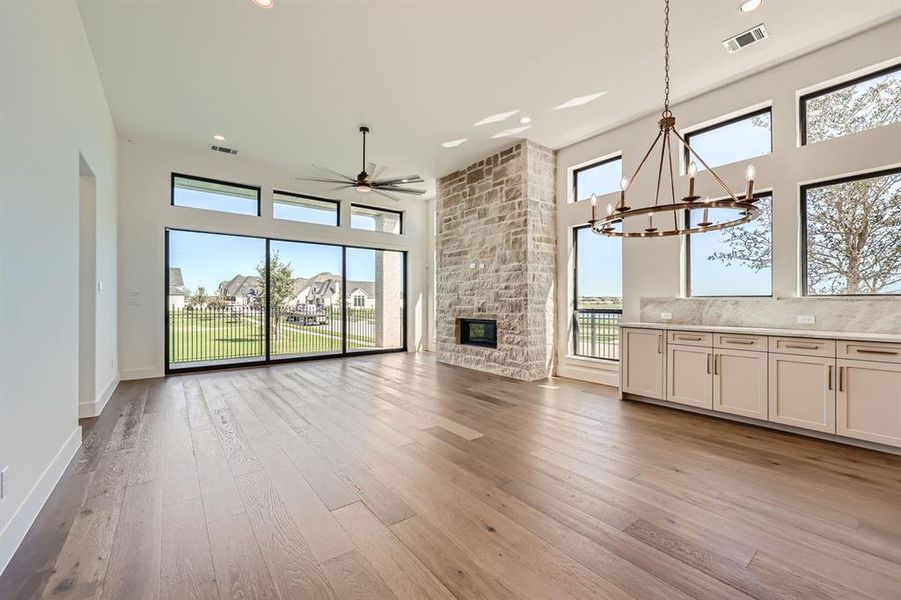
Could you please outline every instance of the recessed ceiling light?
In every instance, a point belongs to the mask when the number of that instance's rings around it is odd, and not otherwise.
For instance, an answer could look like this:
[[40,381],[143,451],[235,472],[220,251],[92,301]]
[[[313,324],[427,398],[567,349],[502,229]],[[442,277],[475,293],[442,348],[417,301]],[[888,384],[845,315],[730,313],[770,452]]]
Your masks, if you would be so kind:
[[490,137],[493,139],[508,137],[518,134],[530,128],[530,125],[526,125],[526,126],[511,128],[502,131]]
[[225,141],[226,137],[220,134],[217,134],[213,136],[214,139],[218,141]]
[[441,146],[445,148],[453,148],[458,146],[468,141],[468,138],[461,138],[459,139],[453,140],[442,143]]
[[608,92],[605,91],[595,93],[573,98],[555,107],[555,110],[567,109],[587,104],[599,98]]
[[531,123],[532,119],[528,116],[524,116],[519,119],[519,123],[524,125],[527,124]]
[[254,4],[262,8],[267,9],[271,8],[273,5],[273,0],[251,0]]
[[741,13],[749,13],[759,8],[762,3],[762,0],[746,0],[739,5],[738,11]]
[[518,110],[509,111],[495,114],[486,117],[474,124],[475,127],[479,127],[484,125],[498,122],[503,121],[514,115],[520,111]]

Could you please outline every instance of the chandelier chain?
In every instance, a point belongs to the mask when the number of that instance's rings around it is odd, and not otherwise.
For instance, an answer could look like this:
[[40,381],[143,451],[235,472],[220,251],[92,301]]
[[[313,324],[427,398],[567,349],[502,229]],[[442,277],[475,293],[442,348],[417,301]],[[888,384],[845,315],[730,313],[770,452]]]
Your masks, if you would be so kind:
[[670,54],[669,53],[670,44],[669,40],[670,10],[669,0],[665,0],[664,38],[664,61],[665,83],[665,92],[664,109],[662,115],[664,117],[668,117],[672,115],[669,105],[670,84],[669,65]]

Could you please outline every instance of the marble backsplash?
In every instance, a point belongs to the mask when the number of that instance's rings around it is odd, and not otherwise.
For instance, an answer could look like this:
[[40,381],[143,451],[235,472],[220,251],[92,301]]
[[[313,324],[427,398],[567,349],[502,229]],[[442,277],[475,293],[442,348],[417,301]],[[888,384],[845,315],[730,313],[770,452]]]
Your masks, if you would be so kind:
[[[685,324],[760,327],[829,331],[845,331],[875,333],[901,333],[901,297],[863,298],[786,298],[782,299],[764,298],[694,298],[649,297],[640,299],[640,318],[642,322],[662,322]],[[801,324],[797,322],[798,315],[814,315],[815,324]],[[672,318],[666,321],[660,317],[663,312],[672,313]]]

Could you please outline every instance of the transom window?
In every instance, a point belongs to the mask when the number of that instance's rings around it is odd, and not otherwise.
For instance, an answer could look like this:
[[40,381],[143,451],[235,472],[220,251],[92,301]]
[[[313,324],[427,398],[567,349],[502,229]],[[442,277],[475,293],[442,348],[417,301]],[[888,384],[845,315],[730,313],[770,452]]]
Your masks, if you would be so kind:
[[173,173],[171,185],[171,204],[175,206],[195,208],[245,215],[260,216],[260,187],[232,183],[211,179]]
[[802,276],[803,292],[808,295],[872,295],[901,294],[901,168],[827,181],[801,187]]
[[359,229],[399,234],[402,233],[403,223],[403,213],[400,211],[366,206],[355,204],[351,204],[351,227],[355,229]]
[[273,195],[273,218],[316,224],[334,226],[339,226],[339,213],[340,201],[324,199],[300,194],[276,191]]
[[[741,161],[772,153],[772,130],[771,107],[745,114],[689,133],[684,136],[689,146],[712,168],[727,164]],[[694,161],[699,172],[705,168],[686,147],[685,150],[685,166]]]
[[844,136],[895,123],[901,122],[901,64],[802,96],[800,100],[801,134],[803,144],[809,144]]
[[[767,193],[754,196],[761,215],[758,219],[736,227],[690,235],[686,237],[687,289],[689,296],[772,296],[772,195]],[[685,211],[689,224],[693,228],[703,221],[704,209]],[[709,219],[715,222],[720,219],[711,213]],[[712,213],[728,209],[708,209]]]
[[622,156],[615,156],[573,170],[573,197],[576,202],[588,199],[593,195],[602,195],[619,191],[623,174],[623,163]]

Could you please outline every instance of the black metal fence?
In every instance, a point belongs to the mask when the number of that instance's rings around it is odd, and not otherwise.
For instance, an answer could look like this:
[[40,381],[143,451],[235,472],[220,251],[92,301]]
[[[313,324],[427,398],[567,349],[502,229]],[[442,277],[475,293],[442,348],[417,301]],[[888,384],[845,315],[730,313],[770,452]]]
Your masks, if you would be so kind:
[[573,318],[574,355],[614,360],[619,360],[619,325],[622,320],[622,309],[579,309],[574,311]]
[[[260,308],[246,305],[216,306],[211,305],[204,307],[170,307],[168,318],[168,364],[222,362],[262,359],[266,356],[265,311]],[[304,305],[297,308],[274,311],[270,321],[270,354],[273,358],[342,352],[343,322],[341,305],[319,307]],[[376,340],[376,309],[371,307],[347,308],[347,351],[398,347],[402,345],[403,311],[401,306],[396,326],[387,326],[384,340]]]

